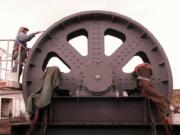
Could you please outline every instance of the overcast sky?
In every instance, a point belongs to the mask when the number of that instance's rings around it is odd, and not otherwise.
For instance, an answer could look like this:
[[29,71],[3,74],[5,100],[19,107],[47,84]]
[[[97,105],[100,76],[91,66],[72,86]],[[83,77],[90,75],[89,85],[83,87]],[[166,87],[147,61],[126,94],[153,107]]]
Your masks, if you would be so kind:
[[[90,10],[104,10],[118,13],[129,17],[135,20],[141,24],[145,27],[155,36],[162,46],[169,60],[173,74],[174,88],[180,88],[180,65],[179,61],[180,55],[180,33],[179,35],[180,27],[180,0],[0,0],[0,39],[10,39],[15,38],[17,31],[20,26],[27,26],[30,30],[30,32],[41,30],[45,30],[54,23],[66,16],[79,12]],[[29,47],[35,42],[36,38],[29,43]]]

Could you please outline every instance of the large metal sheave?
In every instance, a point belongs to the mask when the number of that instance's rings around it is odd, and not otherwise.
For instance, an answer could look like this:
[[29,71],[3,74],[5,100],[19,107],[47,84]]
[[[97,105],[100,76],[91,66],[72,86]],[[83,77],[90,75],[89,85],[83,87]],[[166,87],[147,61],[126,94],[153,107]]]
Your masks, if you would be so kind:
[[[131,19],[121,15],[109,12],[99,11],[94,11],[90,12],[83,12],[64,18],[50,27],[39,39],[34,46],[27,62],[26,65],[23,78],[23,91],[25,99],[30,96],[31,93],[38,89],[42,79],[48,62],[52,57],[56,57],[63,61],[70,69],[70,73],[61,73],[61,82],[58,89],[66,89],[71,91],[72,96],[75,96],[78,92],[78,96],[88,96],[97,95],[114,96],[118,93],[122,95],[123,90],[132,89],[136,88],[136,80],[131,73],[125,73],[121,70],[133,56],[137,56],[141,57],[143,61],[151,64],[153,71],[153,81],[156,88],[163,94],[170,98],[172,90],[172,79],[171,70],[166,55],[158,42],[150,32],[141,25]],[[110,56],[106,56],[104,52],[104,39],[105,35],[110,35],[121,39],[124,43]],[[86,36],[88,41],[88,56],[83,56],[72,47],[68,41],[82,35]]]

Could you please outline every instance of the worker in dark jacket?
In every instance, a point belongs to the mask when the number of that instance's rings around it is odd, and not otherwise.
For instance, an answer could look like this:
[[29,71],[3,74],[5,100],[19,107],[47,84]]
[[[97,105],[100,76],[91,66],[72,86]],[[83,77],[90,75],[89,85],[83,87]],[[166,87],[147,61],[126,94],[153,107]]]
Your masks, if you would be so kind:
[[[17,43],[14,44],[13,50],[12,59],[16,61],[15,62],[12,69],[13,72],[17,72],[17,66],[19,63],[19,74],[18,81],[22,72],[22,68],[27,58],[27,53],[29,49],[27,47],[27,42],[31,40],[34,36],[35,38],[35,35],[41,33],[41,31],[39,31],[32,33],[28,35],[27,36],[27,32],[30,30],[28,28],[24,27],[20,27],[20,28],[16,37]],[[21,49],[20,54],[19,61],[18,59],[18,55],[19,49]],[[20,45],[18,44],[19,42],[20,44]]]
[[154,87],[152,81],[151,82],[152,70],[151,65],[147,63],[145,63],[138,65],[135,69],[135,73],[137,77],[138,86],[141,92],[146,98],[152,100],[150,101],[154,102],[158,110],[163,121],[167,123],[171,123],[170,122],[168,115],[170,111],[170,101],[161,93]]

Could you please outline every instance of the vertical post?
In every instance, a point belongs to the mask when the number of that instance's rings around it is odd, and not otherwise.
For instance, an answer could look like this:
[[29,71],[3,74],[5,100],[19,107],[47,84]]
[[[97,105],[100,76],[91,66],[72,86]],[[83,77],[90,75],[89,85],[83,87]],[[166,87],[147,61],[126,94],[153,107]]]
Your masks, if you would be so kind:
[[[18,55],[17,68],[17,74],[18,78],[17,82],[19,82],[19,79],[20,75],[19,77],[20,64],[22,64],[20,60],[21,60],[21,44],[19,44],[18,49]],[[17,41],[16,40],[16,42],[17,42]]]
[[[5,80],[8,81],[6,80],[7,78],[6,79],[7,74],[8,62],[9,61],[6,61],[5,74]],[[6,60],[8,58],[9,48],[9,41],[10,43],[9,39],[7,45],[7,49]]]

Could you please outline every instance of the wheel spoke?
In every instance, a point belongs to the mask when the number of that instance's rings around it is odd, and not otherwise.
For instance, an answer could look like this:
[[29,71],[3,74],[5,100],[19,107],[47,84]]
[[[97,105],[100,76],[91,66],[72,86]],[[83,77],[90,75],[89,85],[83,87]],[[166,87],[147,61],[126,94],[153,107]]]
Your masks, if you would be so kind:
[[[52,52],[53,50],[59,57],[67,66],[71,68],[71,70],[75,70],[79,68],[85,60],[84,57],[79,54],[67,41],[63,40],[59,41],[61,40],[56,40],[54,41],[56,45],[52,46],[55,48],[52,48]],[[58,46],[58,48],[56,47]],[[58,45],[57,44],[58,42]]]
[[79,80],[78,82],[79,79],[74,77],[76,76],[71,72],[67,74],[65,73],[61,73],[61,81],[59,85],[59,89],[65,89],[69,90],[73,85],[73,89],[71,89],[71,94],[74,94],[75,92],[79,87]]
[[122,90],[133,89],[135,88],[137,84],[136,85],[136,80],[132,73],[126,73],[122,72],[115,70],[117,71],[114,71],[116,75],[115,77],[116,83],[117,84],[115,84],[118,89],[118,90]]
[[103,25],[102,27],[100,23],[96,22],[97,23],[92,23],[88,30],[88,56],[95,58],[98,58],[104,55],[104,29]]
[[117,68],[121,68],[130,61],[131,58],[139,51],[139,47],[137,47],[135,43],[133,45],[132,43],[134,42],[130,41],[127,41],[115,51],[109,59],[110,63],[114,65],[115,67],[115,65],[119,67]]

